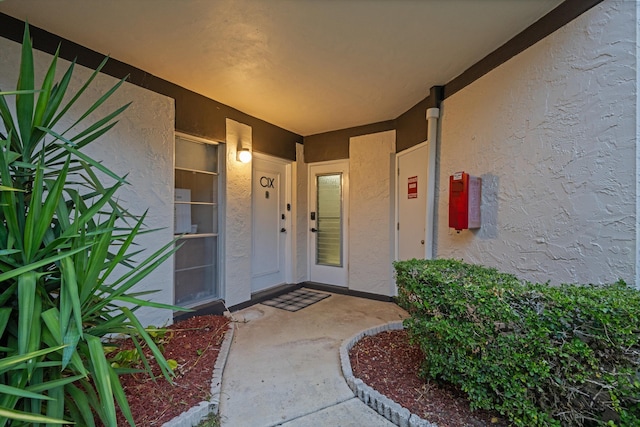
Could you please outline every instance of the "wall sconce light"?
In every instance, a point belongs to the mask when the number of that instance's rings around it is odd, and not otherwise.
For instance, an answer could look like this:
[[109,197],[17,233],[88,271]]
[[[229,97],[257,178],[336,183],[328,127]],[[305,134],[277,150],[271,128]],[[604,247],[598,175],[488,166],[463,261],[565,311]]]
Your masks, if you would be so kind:
[[252,154],[249,148],[239,148],[237,151],[237,160],[242,163],[248,163],[250,162],[252,158]]
[[251,137],[247,138],[246,137],[242,138],[238,137],[238,144],[236,147],[236,160],[242,163],[250,163],[252,155],[251,154],[251,149],[253,144],[251,144]]

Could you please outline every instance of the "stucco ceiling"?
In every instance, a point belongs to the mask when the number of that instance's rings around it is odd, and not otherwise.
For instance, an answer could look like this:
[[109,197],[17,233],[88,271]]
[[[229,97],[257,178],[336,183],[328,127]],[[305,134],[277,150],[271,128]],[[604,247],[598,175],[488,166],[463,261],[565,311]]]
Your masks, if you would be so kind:
[[427,96],[430,86],[445,84],[560,4],[559,0],[211,0],[0,0],[0,11],[129,64],[169,81],[304,136],[344,128],[394,119]]

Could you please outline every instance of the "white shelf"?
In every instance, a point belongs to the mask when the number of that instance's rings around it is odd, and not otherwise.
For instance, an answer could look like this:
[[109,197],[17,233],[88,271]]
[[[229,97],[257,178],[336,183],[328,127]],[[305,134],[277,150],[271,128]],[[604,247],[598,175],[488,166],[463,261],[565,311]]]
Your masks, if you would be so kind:
[[215,264],[204,264],[206,265],[201,265],[176,269],[175,270],[176,273],[179,272],[189,271],[206,268],[213,267],[215,267]]
[[196,238],[213,237],[217,237],[219,233],[192,233],[194,234],[188,233],[190,234],[179,235],[181,234],[174,234],[174,237],[178,237],[181,239],[191,239]]
[[217,206],[217,203],[209,202],[197,202],[193,201],[189,202],[179,201],[174,201],[175,204],[194,205],[216,206]]
[[193,169],[181,167],[176,167],[173,169],[184,171],[198,173],[209,175],[217,176],[220,174],[217,172],[205,171],[203,170]]

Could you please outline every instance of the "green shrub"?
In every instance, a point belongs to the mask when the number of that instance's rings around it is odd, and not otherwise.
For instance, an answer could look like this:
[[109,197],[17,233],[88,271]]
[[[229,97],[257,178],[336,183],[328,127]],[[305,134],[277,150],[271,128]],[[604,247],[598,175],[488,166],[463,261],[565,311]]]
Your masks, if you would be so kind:
[[514,424],[522,426],[640,425],[640,291],[630,288],[623,282],[600,286],[563,285],[556,287],[525,282],[493,269],[452,260],[413,260],[395,263],[400,305],[412,315],[405,324],[413,340],[418,343],[426,355],[422,370],[424,376],[457,384],[467,393],[474,408],[494,409],[509,417]]
[[[96,417],[104,426],[116,426],[116,403],[130,423],[134,423],[118,375],[121,371],[109,365],[104,353],[105,337],[120,333],[131,337],[138,349],[148,346],[167,379],[171,380],[171,368],[134,313],[141,305],[169,309],[178,308],[143,300],[148,292],[133,293],[132,288],[173,253],[173,241],[144,259],[134,244],[136,236],[142,232],[144,216],[138,218],[119,205],[116,193],[127,182],[83,152],[84,147],[97,140],[116,124],[115,119],[127,106],[119,108],[94,121],[91,116],[124,81],[118,83],[77,117],[69,117],[72,107],[90,85],[104,63],[76,93],[69,90],[75,64],[70,65],[60,80],[55,82],[57,59],[55,55],[39,89],[35,85],[33,54],[28,28],[25,28],[17,90],[0,94],[0,426],[67,424],[72,420],[79,425],[94,426]],[[107,177],[114,185],[104,187],[98,175]],[[149,363],[144,358],[145,366],[150,373]],[[73,123],[64,129],[62,123]]]

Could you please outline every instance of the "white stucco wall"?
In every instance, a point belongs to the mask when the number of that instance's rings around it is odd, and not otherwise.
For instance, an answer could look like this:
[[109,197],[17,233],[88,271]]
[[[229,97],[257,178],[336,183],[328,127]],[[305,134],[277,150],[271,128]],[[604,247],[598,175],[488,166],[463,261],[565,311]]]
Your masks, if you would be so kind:
[[[443,102],[440,147],[437,242],[437,258],[452,257],[493,266],[531,280],[552,282],[610,282],[621,278],[633,284],[637,259],[636,236],[636,167],[637,105],[636,44],[637,22],[635,1],[607,0]],[[458,234],[448,229],[448,176],[462,170],[483,178],[482,229]]]
[[640,207],[640,149],[638,149],[640,141],[640,94],[637,92],[640,85],[640,2],[636,1],[636,15],[635,19],[636,23],[636,44],[635,59],[636,81],[635,87],[636,89],[636,174],[636,247],[635,272],[635,286],[640,289]]
[[[120,203],[133,213],[140,214],[149,209],[145,224],[148,229],[160,229],[155,232],[139,236],[136,240],[138,247],[145,250],[137,259],[143,259],[173,239],[173,186],[174,104],[172,99],[130,84],[126,83],[91,117],[98,119],[130,101],[134,103],[119,117],[119,123],[105,135],[84,150],[89,155],[101,161],[119,176],[127,175],[129,184],[116,193]],[[173,304],[173,258],[161,265],[142,282],[134,287],[132,291],[160,290],[147,298],[164,303]],[[0,87],[4,89],[15,89],[20,61],[21,45],[0,37]],[[89,106],[117,82],[114,78],[100,74],[94,81],[87,92],[69,112],[68,117],[78,118]],[[143,308],[136,313],[143,324],[163,325],[172,321],[172,312],[168,310],[150,309]],[[34,52],[36,81],[43,79],[52,56],[41,52]],[[68,91],[78,90],[93,71],[77,65]],[[60,59],[57,74],[59,80],[70,63]]]
[[244,164],[237,161],[236,156],[239,141],[251,144],[252,140],[252,127],[230,119],[226,119],[226,189],[225,236],[225,266],[224,293],[223,297],[228,307],[250,300],[251,294],[251,244],[252,220],[251,216],[252,208],[251,190],[252,162]]
[[384,295],[393,295],[394,289],[392,278],[393,243],[394,239],[393,228],[394,217],[391,208],[394,202],[392,195],[394,182],[393,177],[395,153],[396,131],[389,131],[350,138],[349,155],[350,171],[349,182],[350,187],[349,216],[349,276],[348,287],[352,290]]
[[309,234],[308,219],[308,168],[304,160],[304,146],[301,144],[296,144],[296,161],[294,165],[293,181],[295,184],[292,200],[295,207],[296,221],[296,231],[294,248],[292,255],[294,268],[293,283],[300,283],[308,280],[307,262],[308,232]]

